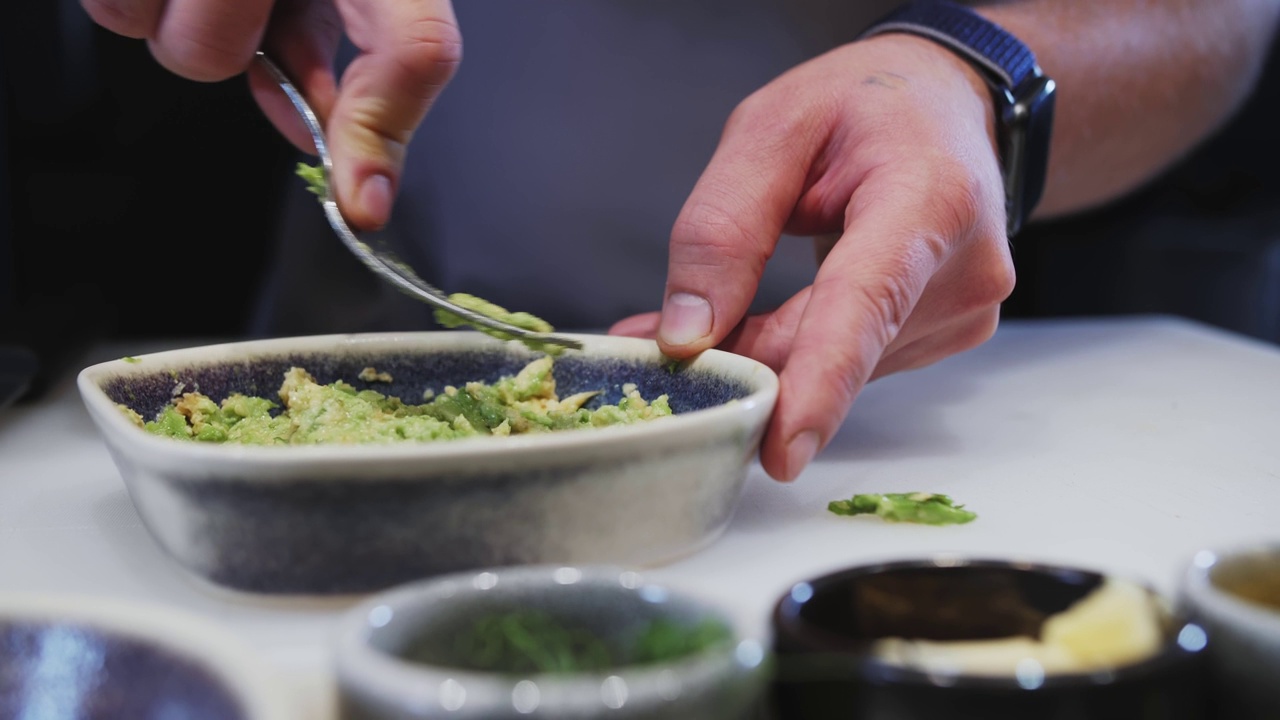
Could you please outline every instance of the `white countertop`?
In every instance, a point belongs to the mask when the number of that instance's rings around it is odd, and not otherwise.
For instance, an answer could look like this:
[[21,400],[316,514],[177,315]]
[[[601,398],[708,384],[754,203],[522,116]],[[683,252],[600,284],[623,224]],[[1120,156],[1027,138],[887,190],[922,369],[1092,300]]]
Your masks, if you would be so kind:
[[[736,610],[764,630],[775,599],[795,581],[854,564],[945,553],[1058,562],[1125,574],[1173,594],[1181,568],[1198,548],[1280,537],[1280,347],[1170,317],[1006,322],[988,344],[924,369],[885,378],[867,386],[838,436],[794,484],[781,485],[753,467],[734,519],[724,537],[693,556],[647,572],[650,577],[687,588]],[[300,717],[322,717],[330,712],[328,649],[333,622],[353,601],[293,602],[224,594],[190,578],[161,552],[142,524],[70,378],[37,403],[0,410],[0,591],[80,593],[169,605],[203,615],[256,647],[297,691]],[[932,527],[834,516],[825,504],[858,492],[946,492],[980,516],[967,526]],[[112,346],[85,360],[85,364],[155,348]]]

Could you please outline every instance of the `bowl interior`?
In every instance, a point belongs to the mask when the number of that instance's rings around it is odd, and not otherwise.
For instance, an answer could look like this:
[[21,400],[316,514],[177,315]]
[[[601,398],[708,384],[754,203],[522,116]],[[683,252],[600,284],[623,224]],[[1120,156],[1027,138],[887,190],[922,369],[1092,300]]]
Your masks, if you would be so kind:
[[1230,554],[1218,558],[1208,573],[1209,582],[1219,590],[1254,606],[1276,614],[1276,620],[1280,623],[1280,545]]
[[1046,617],[1062,611],[1097,587],[1103,578],[1096,573],[1059,568],[1026,568],[977,564],[954,567],[927,564],[863,569],[823,577],[792,590],[790,601],[781,608],[783,622],[795,628],[794,636],[801,642],[826,649],[865,649],[873,640],[893,636],[935,640],[975,640],[1037,634]]
[[[1147,717],[1168,720],[1200,720],[1206,704],[1202,654],[1206,641],[1204,631],[1168,610],[1162,598],[1146,587],[1159,619],[1154,655],[1085,671],[1042,665],[1027,644],[1005,645],[1002,652],[983,655],[984,669],[976,672],[954,660],[921,666],[882,659],[873,643],[891,637],[930,641],[978,641],[1022,635],[1038,639],[1045,620],[1083,599],[1107,580],[1101,573],[1081,569],[995,560],[912,560],[851,568],[796,585],[776,604],[773,619],[777,666],[771,699],[780,716],[820,719],[888,720],[904,717],[981,717],[991,719],[1046,717],[1078,719]],[[1108,626],[1107,635],[1127,636],[1123,629]]]
[[[1095,571],[1049,565],[977,560],[960,562],[909,561],[853,568],[797,584],[775,607],[774,620],[777,647],[780,653],[842,656],[851,661],[839,666],[837,672],[886,681],[932,685],[940,681],[929,673],[882,663],[872,654],[873,641],[893,637],[937,641],[972,641],[1023,636],[1037,638],[1046,619],[1067,609],[1102,585],[1105,576]],[[1154,656],[1102,672],[1050,673],[1034,678],[1034,687],[1048,687],[1118,683],[1129,677],[1156,674],[1164,667],[1197,655],[1205,645],[1204,632],[1188,623],[1149,588],[1161,631],[1160,647]],[[1027,677],[961,673],[948,677],[946,684],[1015,688],[1027,686]]]
[[[141,358],[126,371],[102,375],[97,384],[111,401],[125,405],[150,420],[170,402],[177,389],[200,392],[219,402],[233,392],[274,398],[288,369],[296,365],[309,371],[320,384],[343,380],[362,390],[369,389],[413,403],[421,402],[425,391],[442,392],[447,385],[459,386],[472,381],[492,382],[505,375],[513,375],[538,356],[516,346],[479,342],[473,347],[425,342],[359,343],[335,343],[331,349],[290,350],[284,343],[245,347],[242,352],[203,355],[192,351],[177,351]],[[617,403],[623,396],[623,385],[632,382],[646,399],[666,393],[675,414],[717,406],[749,395],[753,389],[745,379],[711,368],[694,366],[685,371],[664,364],[655,351],[646,356],[570,353],[555,357],[553,371],[559,396],[586,391],[599,391],[586,407]],[[390,381],[367,382],[358,378],[363,369],[371,367],[390,376]]]
[[582,577],[576,569],[561,569],[553,576],[478,574],[462,585],[446,581],[426,588],[422,595],[387,604],[386,621],[368,633],[369,645],[393,659],[417,665],[514,676],[557,673],[612,671],[621,667],[657,664],[667,660],[682,662],[708,651],[733,647],[734,627],[724,613],[684,596],[674,595],[662,586],[628,581],[636,575],[621,572],[609,578]]

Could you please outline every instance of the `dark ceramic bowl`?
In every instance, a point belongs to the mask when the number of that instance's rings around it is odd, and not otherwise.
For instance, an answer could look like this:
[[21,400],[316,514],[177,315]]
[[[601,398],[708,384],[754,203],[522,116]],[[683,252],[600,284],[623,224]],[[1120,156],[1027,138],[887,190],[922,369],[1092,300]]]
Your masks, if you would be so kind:
[[1205,632],[1170,612],[1164,599],[1152,596],[1162,611],[1163,639],[1155,656],[1105,671],[1067,674],[1046,673],[1039,664],[1018,664],[1018,672],[1005,675],[927,672],[885,662],[872,655],[871,642],[888,636],[932,640],[979,640],[1037,633],[1045,617],[1065,610],[1103,583],[1103,575],[1083,569],[997,560],[936,558],[854,567],[797,584],[776,604],[773,620],[777,672],[772,700],[775,714],[782,719],[904,720],[949,718],[1087,720],[1111,719],[1194,720],[1204,717],[1207,699],[1204,656]]
[[185,720],[288,720],[293,717],[290,699],[281,692],[282,685],[252,651],[201,619],[165,608],[85,596],[0,594],[0,717],[97,720],[181,718]]
[[[275,339],[188,348],[105,362],[82,370],[78,380],[81,394],[151,535],[183,568],[221,588],[278,595],[340,595],[369,592],[435,574],[494,566],[540,563],[611,563],[642,566],[668,561],[712,542],[728,524],[776,397],[777,377],[767,366],[737,355],[711,349],[681,368],[669,368],[652,340],[579,334],[585,348],[555,357],[553,373],[560,397],[587,390],[603,392],[594,402],[617,403],[624,384],[633,383],[647,400],[666,392],[675,415],[646,422],[561,432],[411,443],[250,446],[182,441],[151,435],[126,418],[119,404],[152,419],[179,388],[197,389],[218,401],[233,391],[262,396],[277,392],[289,366],[303,366],[323,384],[339,379],[414,403],[430,390],[513,375],[539,355],[475,331],[341,335]],[[368,366],[390,374],[391,382],[366,383],[356,378]]]

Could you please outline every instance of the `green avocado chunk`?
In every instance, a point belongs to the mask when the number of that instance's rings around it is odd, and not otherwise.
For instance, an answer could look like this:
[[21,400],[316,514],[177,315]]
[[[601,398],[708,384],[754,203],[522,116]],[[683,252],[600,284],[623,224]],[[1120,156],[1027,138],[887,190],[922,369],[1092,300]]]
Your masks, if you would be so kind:
[[[553,326],[545,320],[525,312],[512,312],[503,307],[473,295],[462,293],[452,293],[447,297],[456,305],[513,326],[544,334],[554,332]],[[546,343],[528,338],[518,337],[509,333],[470,321],[454,313],[437,308],[433,314],[436,322],[447,328],[469,326],[481,332],[502,340],[518,340],[533,350],[552,355],[560,354],[564,348],[554,343]]]
[[874,514],[890,521],[939,525],[968,523],[978,517],[975,513],[963,509],[964,505],[956,505],[948,495],[921,492],[910,493],[858,494],[847,500],[837,500],[829,503],[828,508],[832,513],[848,516],[866,514]]
[[[557,394],[551,357],[543,355],[525,365],[517,374],[501,377],[492,383],[470,382],[460,387],[446,386],[441,392],[423,391],[424,402],[415,404],[368,389],[362,390],[343,380],[321,385],[304,368],[294,367],[285,372],[277,400],[234,393],[219,403],[200,393],[182,393],[149,422],[122,404],[121,409],[133,422],[155,435],[185,440],[253,445],[351,444],[446,440],[481,435],[508,435],[579,429],[640,422],[673,415],[666,394],[646,400],[633,383],[622,385],[622,396],[616,404],[589,408],[585,405],[599,393],[592,391],[561,397]],[[390,382],[390,375],[366,367],[359,378]]]
[[[513,326],[544,334],[555,332],[553,326],[545,320],[526,312],[512,312],[496,304],[466,293],[452,293],[447,298],[459,306]],[[447,328],[470,327],[501,340],[518,340],[534,351],[543,352],[549,355],[559,355],[565,348],[557,343],[546,343],[530,338],[518,337],[509,333],[470,321],[457,314],[446,310],[436,309],[433,314],[436,322]],[[308,190],[323,200],[328,194],[328,186],[323,167],[299,162],[294,172],[307,183]]]

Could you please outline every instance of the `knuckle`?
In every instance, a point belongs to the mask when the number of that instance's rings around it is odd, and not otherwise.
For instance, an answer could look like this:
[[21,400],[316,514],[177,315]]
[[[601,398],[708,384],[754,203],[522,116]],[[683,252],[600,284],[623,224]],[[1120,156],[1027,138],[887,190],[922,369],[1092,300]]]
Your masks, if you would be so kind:
[[917,299],[917,295],[909,278],[910,270],[905,267],[908,261],[904,261],[902,270],[885,273],[874,282],[855,286],[855,290],[860,297],[857,306],[863,311],[869,313],[871,322],[868,326],[876,335],[872,340],[880,347],[887,347],[897,336],[913,310]]
[[1012,258],[1008,252],[996,252],[996,257],[993,262],[987,263],[983,285],[989,293],[988,298],[991,304],[997,305],[1005,301],[1012,293],[1016,285],[1016,271]]
[[462,61],[463,53],[463,41],[460,29],[455,23],[440,18],[427,18],[405,26],[403,38],[403,51],[397,55],[399,61],[413,76],[426,78],[429,83],[439,85],[448,81]]
[[957,353],[977,347],[993,337],[998,327],[999,321],[999,312],[997,308],[991,308],[986,311],[978,314],[974,319],[967,323],[960,333],[955,338],[953,352]]
[[968,290],[959,310],[974,310],[997,306],[1004,302],[1012,293],[1016,284],[1016,272],[1014,264],[1002,234],[987,236],[979,244],[980,249],[975,256],[976,264],[969,274],[970,280],[967,284]]
[[731,112],[725,126],[726,133],[744,130],[757,137],[779,143],[795,141],[813,134],[826,114],[821,104],[785,83],[775,83],[766,86],[747,96]]
[[724,205],[702,202],[691,206],[677,218],[672,235],[679,241],[673,248],[681,254],[680,260],[684,263],[712,266],[723,264],[723,260],[730,260],[736,264],[751,263],[758,274],[763,271],[763,260],[752,251],[752,233],[740,217],[723,209]]
[[935,170],[935,181],[941,190],[937,196],[940,201],[936,206],[939,213],[938,220],[943,230],[956,237],[963,237],[971,234],[973,228],[979,225],[986,216],[991,205],[987,184],[966,164],[954,161],[937,163]]
[[81,5],[94,22],[117,34],[133,38],[144,38],[150,36],[154,30],[157,18],[153,17],[138,3],[125,0],[81,0]]
[[225,80],[245,70],[252,57],[251,49],[240,40],[227,34],[197,29],[192,26],[181,25],[163,30],[163,37],[153,45],[153,52],[165,67],[178,74],[195,80],[213,82]]

